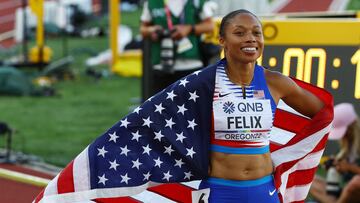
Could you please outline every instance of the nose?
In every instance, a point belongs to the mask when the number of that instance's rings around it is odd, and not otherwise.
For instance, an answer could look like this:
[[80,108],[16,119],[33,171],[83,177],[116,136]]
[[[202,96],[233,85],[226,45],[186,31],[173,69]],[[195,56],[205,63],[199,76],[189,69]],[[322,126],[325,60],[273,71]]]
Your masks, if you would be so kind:
[[247,33],[246,38],[245,37],[246,42],[256,42],[255,36],[251,33]]

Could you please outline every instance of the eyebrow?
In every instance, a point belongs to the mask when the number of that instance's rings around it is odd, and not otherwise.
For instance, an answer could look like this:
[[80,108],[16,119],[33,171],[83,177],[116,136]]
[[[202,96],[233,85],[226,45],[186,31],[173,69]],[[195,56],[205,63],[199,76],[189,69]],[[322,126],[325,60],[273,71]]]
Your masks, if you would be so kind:
[[[235,25],[236,28],[247,28],[245,26],[239,25]],[[260,28],[262,27],[258,25],[254,25],[256,26],[253,26],[253,28]]]

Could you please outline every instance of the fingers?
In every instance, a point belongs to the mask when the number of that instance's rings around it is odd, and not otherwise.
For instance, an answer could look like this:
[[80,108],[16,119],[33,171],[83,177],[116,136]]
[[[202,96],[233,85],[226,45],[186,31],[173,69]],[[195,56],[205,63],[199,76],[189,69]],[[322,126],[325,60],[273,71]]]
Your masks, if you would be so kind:
[[160,37],[159,34],[163,29],[162,27],[158,25],[155,25],[150,28],[151,35],[150,35],[152,40],[154,41],[158,41]]
[[173,39],[177,39],[177,40],[187,36],[190,34],[191,30],[191,25],[178,25],[174,26],[174,31],[173,31],[171,36]]
[[182,38],[183,37],[182,34],[179,29],[174,29],[174,30],[171,35],[172,38],[177,40]]
[[350,170],[351,164],[350,164],[346,161],[344,160],[342,160],[335,163],[335,165],[336,169],[340,172],[346,172]]

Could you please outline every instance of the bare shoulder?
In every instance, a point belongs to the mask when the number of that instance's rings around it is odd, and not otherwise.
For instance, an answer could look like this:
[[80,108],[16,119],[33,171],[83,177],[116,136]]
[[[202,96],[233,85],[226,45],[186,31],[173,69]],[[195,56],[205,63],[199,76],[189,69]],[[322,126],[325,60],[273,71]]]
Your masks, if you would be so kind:
[[267,81],[272,82],[277,80],[278,79],[282,78],[283,76],[280,72],[274,71],[272,71],[268,69],[264,68],[264,73],[267,80]]
[[266,81],[270,91],[275,101],[277,102],[281,99],[287,104],[299,112],[307,116],[311,117],[322,108],[323,104],[316,96],[304,89],[297,85],[295,81],[288,77],[278,72],[269,70],[265,70],[264,74],[265,74]]
[[293,80],[279,72],[275,71],[270,71],[272,70],[265,69],[265,71],[264,72],[267,84],[268,85],[273,96],[278,97],[280,99],[284,97],[292,91],[295,91],[297,87],[296,83]]

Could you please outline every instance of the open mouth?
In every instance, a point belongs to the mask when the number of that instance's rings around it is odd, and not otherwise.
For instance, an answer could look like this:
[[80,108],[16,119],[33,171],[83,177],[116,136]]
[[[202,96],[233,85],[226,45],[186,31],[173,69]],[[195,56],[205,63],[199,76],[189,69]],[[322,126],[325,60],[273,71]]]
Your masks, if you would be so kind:
[[250,53],[256,52],[258,49],[257,47],[244,47],[240,49],[242,50],[242,51]]

